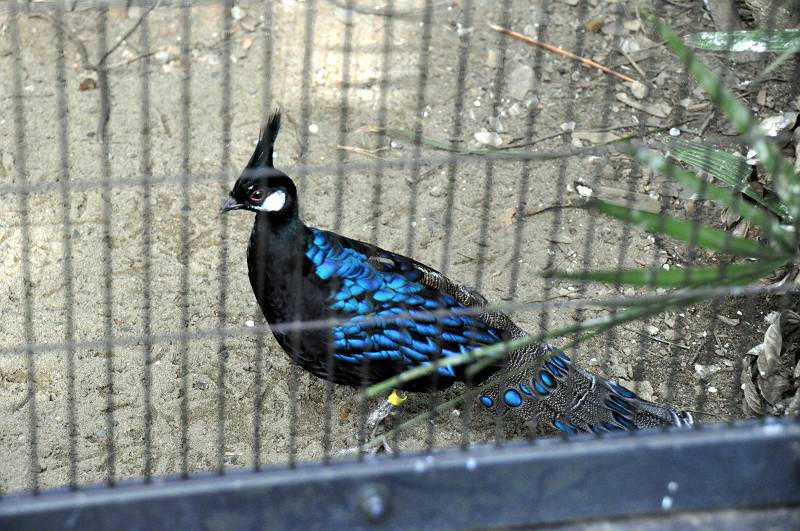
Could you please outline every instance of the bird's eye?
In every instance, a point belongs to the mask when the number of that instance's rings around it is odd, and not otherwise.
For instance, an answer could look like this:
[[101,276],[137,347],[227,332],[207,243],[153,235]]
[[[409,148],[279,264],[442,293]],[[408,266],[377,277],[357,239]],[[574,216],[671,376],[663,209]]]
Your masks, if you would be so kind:
[[264,198],[264,194],[263,190],[259,189],[254,189],[256,190],[251,191],[249,197],[252,202],[261,202]]

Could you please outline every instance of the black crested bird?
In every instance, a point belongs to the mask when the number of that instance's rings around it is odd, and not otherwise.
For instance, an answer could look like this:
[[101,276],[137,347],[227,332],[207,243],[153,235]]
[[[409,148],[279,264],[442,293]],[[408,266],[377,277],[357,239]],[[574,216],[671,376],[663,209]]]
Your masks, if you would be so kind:
[[[273,114],[262,131],[254,153],[221,210],[245,209],[256,213],[247,253],[249,277],[258,303],[277,340],[295,363],[320,378],[351,386],[371,385],[419,365],[526,335],[505,313],[485,310],[486,300],[479,294],[448,279],[434,269],[412,259],[363,242],[305,225],[299,217],[297,189],[290,177],[273,167],[273,148],[280,126],[280,114]],[[502,372],[500,362],[471,377],[472,384],[492,383],[477,399],[485,408],[499,415],[513,410],[530,422],[545,422],[564,432],[630,430],[649,427],[692,424],[691,414],[641,399],[628,389],[576,366],[565,353],[548,344],[533,344],[508,354],[507,368],[533,366],[525,371]],[[464,366],[445,366],[428,376],[406,383],[401,389],[416,392],[447,388],[457,381],[467,380]],[[336,320],[336,325],[294,332],[278,324],[299,321]],[[466,308],[477,310],[467,315]],[[397,403],[394,393],[390,403]]]

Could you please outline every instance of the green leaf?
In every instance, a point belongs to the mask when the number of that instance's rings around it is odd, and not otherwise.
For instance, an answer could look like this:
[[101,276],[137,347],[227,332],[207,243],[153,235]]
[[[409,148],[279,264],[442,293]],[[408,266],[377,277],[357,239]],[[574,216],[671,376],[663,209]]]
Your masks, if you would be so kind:
[[782,52],[791,50],[796,51],[800,50],[800,29],[776,29],[771,31],[762,30],[744,31],[710,32],[700,32],[687,35],[685,41],[687,45],[697,49],[714,51],[735,52]]
[[751,168],[742,158],[713,147],[701,143],[678,138],[668,138],[666,142],[673,156],[682,161],[695,166],[708,173],[749,197],[764,207],[781,217],[789,217],[785,206],[779,202],[767,200],[749,184],[748,177],[751,172]]
[[671,49],[679,58],[699,84],[710,96],[712,100],[726,116],[737,131],[746,137],[752,149],[756,151],[766,172],[773,178],[776,193],[785,205],[792,220],[800,219],[800,177],[795,174],[790,164],[781,156],[780,151],[774,143],[766,138],[760,127],[754,120],[746,106],[739,102],[732,92],[720,82],[719,78],[703,63],[696,56],[668,26],[660,20],[656,19],[657,31]]
[[595,199],[587,202],[586,206],[614,218],[637,225],[649,232],[667,235],[675,239],[695,244],[701,247],[721,253],[743,257],[766,258],[783,258],[778,252],[771,248],[754,241],[734,236],[728,232],[713,228],[697,223],[687,221],[665,215],[661,215],[610,203]]
[[[641,164],[657,172],[674,179],[685,188],[715,202],[719,205],[726,207],[740,216],[758,226],[769,239],[780,245],[785,252],[793,254],[796,247],[795,234],[793,228],[787,225],[782,225],[764,210],[742,200],[739,196],[726,189],[721,188],[702,179],[697,175],[669,162],[655,151],[644,148],[635,148],[631,153]],[[734,177],[723,173],[721,165],[703,164],[707,167],[712,167],[724,182],[729,182]],[[685,158],[691,159],[698,158],[702,150],[695,151],[694,146],[701,146],[707,148],[701,144],[690,143],[691,156]],[[765,205],[771,204],[747,184],[747,187],[759,202]],[[709,157],[715,154],[709,152]],[[736,158],[726,153],[728,157]],[[735,183],[741,186],[741,182]]]
[[760,199],[759,195],[749,187],[747,181],[752,169],[742,158],[719,149],[708,146],[702,143],[679,138],[670,138],[664,142],[669,146],[671,153],[674,157],[687,163],[691,164],[721,180],[740,191],[748,190],[754,194],[754,199]]
[[715,285],[742,285],[755,282],[786,263],[785,258],[752,263],[682,268],[674,268],[667,270],[660,268],[648,268],[625,270],[606,270],[571,273],[563,272],[552,272],[549,276],[558,278],[657,288],[669,288],[696,287],[704,284]]

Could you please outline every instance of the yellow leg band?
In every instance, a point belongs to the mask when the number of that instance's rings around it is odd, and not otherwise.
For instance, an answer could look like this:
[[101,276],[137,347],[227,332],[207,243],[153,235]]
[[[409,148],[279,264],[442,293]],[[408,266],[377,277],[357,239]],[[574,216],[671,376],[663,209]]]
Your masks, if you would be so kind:
[[387,399],[393,406],[398,406],[404,402],[408,398],[407,394],[402,396],[398,394],[397,390],[393,390]]

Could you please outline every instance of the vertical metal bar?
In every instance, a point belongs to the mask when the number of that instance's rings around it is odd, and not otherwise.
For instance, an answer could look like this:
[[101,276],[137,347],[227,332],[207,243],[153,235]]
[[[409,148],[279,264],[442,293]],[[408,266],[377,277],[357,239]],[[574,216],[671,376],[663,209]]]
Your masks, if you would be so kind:
[[[474,284],[479,292],[482,288],[488,240],[493,187],[494,183],[494,163],[493,159],[487,159],[485,166],[484,189],[481,208],[480,227],[478,246],[478,253]],[[498,61],[492,86],[493,97],[492,102],[492,117],[497,118],[501,102],[505,72],[506,55],[509,39],[504,35],[498,33]],[[510,0],[504,0],[501,6],[501,25],[506,28],[510,26]],[[502,414],[494,417],[495,425],[495,440],[498,445],[503,440],[503,428],[504,420]],[[504,356],[502,372],[505,372],[507,357]],[[499,383],[501,388],[506,384],[502,378]]]
[[15,156],[16,179],[21,188],[19,195],[19,206],[21,241],[21,262],[24,305],[24,331],[26,346],[26,400],[28,407],[29,469],[29,484],[31,492],[38,494],[40,487],[40,469],[38,451],[38,435],[36,405],[34,340],[33,319],[33,297],[31,279],[31,263],[30,252],[31,248],[29,198],[27,162],[27,149],[25,133],[25,116],[23,96],[22,77],[23,65],[17,0],[12,0],[10,7],[9,27],[10,43],[13,59],[12,87],[14,104]]
[[[225,196],[228,191],[229,184],[226,179],[230,164],[230,151],[232,118],[231,107],[231,85],[232,71],[231,64],[232,0],[224,0],[223,4],[222,25],[223,46],[222,53],[222,96],[221,105],[222,137],[220,163],[222,178],[220,184],[221,196]],[[217,380],[218,398],[217,421],[217,474],[223,474],[225,466],[224,460],[225,448],[225,415],[226,389],[225,385],[227,350],[224,334],[220,339],[218,347],[218,369]],[[228,250],[228,216],[220,216],[219,285],[219,328],[223,329],[227,326]]]
[[[430,44],[432,36],[433,8],[432,0],[426,0],[421,22],[422,31],[418,61],[418,79],[417,83],[414,137],[414,149],[412,159],[409,190],[408,213],[408,223],[406,233],[406,241],[405,254],[410,257],[413,253],[415,238],[416,214],[418,197],[417,187],[421,171],[422,141],[424,125],[423,120],[426,110],[426,94],[429,74]],[[392,442],[395,457],[400,456],[400,433],[396,432]],[[438,379],[438,371],[433,371],[432,376],[432,389],[436,390]],[[406,333],[406,328],[401,325],[401,331]],[[430,433],[428,439],[433,438]],[[435,355],[432,359],[436,359]]]
[[[557,177],[555,185],[556,193],[555,204],[563,204],[567,166],[568,162],[566,158],[562,158],[559,163]],[[562,215],[560,209],[555,209],[552,222],[548,236],[548,242],[556,239],[561,226]],[[570,74],[567,86],[567,94],[574,94],[576,90],[576,74],[582,67],[575,63],[570,67]],[[575,49],[574,53],[580,56],[584,55],[585,33],[581,31],[576,32]],[[566,387],[570,405],[565,408],[565,413],[569,411],[575,398],[572,379],[567,377]],[[578,5],[578,14],[577,19],[581,21],[585,20],[588,10],[588,4],[587,0],[582,0]],[[540,313],[539,330],[543,331],[547,329],[549,315],[546,310]],[[552,281],[546,281],[541,298],[546,301],[549,297],[553,286]],[[575,117],[573,106],[567,106],[565,113],[565,122],[573,122]],[[555,253],[548,253],[546,264],[544,270],[551,270],[555,262]],[[569,147],[571,140],[571,135],[569,131],[565,131],[562,137],[564,147]],[[545,11],[542,16],[549,17],[549,13]],[[541,23],[547,24],[546,20]]]
[[[454,97],[452,143],[452,148],[456,148],[463,131],[465,87],[468,68],[469,53],[471,46],[471,34],[473,5],[472,0],[465,0],[462,9],[462,26],[465,30],[460,36],[460,40]],[[453,211],[455,202],[458,161],[457,156],[452,156],[448,162],[446,202],[443,219],[444,231],[440,262],[440,269],[445,276],[449,267],[453,228]],[[470,393],[471,381],[469,377],[465,383],[467,396],[463,404],[461,448],[466,450],[469,444],[471,427],[472,397]]]
[[65,308],[64,316],[66,355],[67,402],[66,407],[68,447],[68,482],[71,489],[77,489],[77,422],[75,385],[74,308],[75,304],[74,297],[72,258],[72,237],[71,208],[72,203],[69,164],[69,145],[68,110],[66,91],[65,40],[63,25],[64,4],[63,0],[55,9],[56,55],[56,110],[58,117],[59,155],[59,180],[62,203],[62,231],[63,265]]
[[104,281],[104,299],[103,303],[104,317],[104,339],[106,383],[107,388],[106,399],[107,484],[112,487],[116,481],[114,402],[114,376],[113,313],[113,280],[112,257],[113,252],[112,219],[111,177],[108,122],[110,115],[111,96],[107,68],[105,62],[107,50],[108,5],[103,2],[98,2],[98,57],[102,59],[98,65],[98,81],[100,96],[100,113],[97,136],[101,147],[100,168],[103,185],[101,191],[102,209]]
[[430,44],[432,36],[433,0],[425,0],[425,5],[421,22],[422,32],[418,62],[418,76],[416,96],[417,105],[415,115],[414,140],[414,148],[410,176],[408,226],[407,224],[405,254],[411,256],[414,250],[417,200],[417,186],[420,178],[422,141],[424,125],[423,119],[426,107],[426,95],[429,73]]
[[[384,21],[384,36],[381,54],[382,58],[381,75],[379,86],[379,101],[377,117],[378,128],[384,132],[387,125],[387,101],[391,78],[393,30],[394,20],[393,16],[387,16]],[[376,246],[379,242],[379,231],[381,222],[382,200],[382,181],[385,175],[384,161],[383,157],[378,157],[372,191],[372,217],[373,223],[370,240]],[[359,419],[357,439],[359,448],[358,459],[363,459],[364,455],[363,445],[366,438],[365,432],[368,415],[368,400],[360,394],[359,405]],[[366,379],[369,372],[370,361],[367,357],[361,370],[362,386],[366,387],[370,382]],[[394,11],[394,0],[386,0],[385,10],[390,13]],[[384,147],[387,137],[377,136],[376,148]],[[389,141],[389,149],[391,149],[391,141]]]
[[[591,263],[596,235],[595,229],[597,220],[597,216],[589,216],[587,222],[581,268],[585,271],[591,270]],[[602,107],[600,111],[601,120],[600,125],[601,130],[607,128],[610,124],[610,108],[614,90],[618,85],[617,81],[608,76],[603,76],[605,88]],[[613,8],[615,14],[612,46],[613,50],[619,49],[622,34],[617,30],[623,28],[624,9],[618,5]],[[621,270],[628,245],[629,237],[622,235],[617,263],[618,270]],[[601,164],[594,164],[592,168],[592,186],[596,187],[600,185]],[[614,329],[610,329],[605,335],[605,351],[609,352],[613,346]],[[561,417],[561,421],[566,425],[571,421],[568,409]],[[583,319],[584,311],[579,309],[574,312],[576,322]],[[579,286],[578,291],[583,297],[586,292],[586,283]],[[641,125],[645,123],[646,119],[643,112],[639,110],[639,118]],[[631,227],[626,224],[623,229],[623,234]],[[619,289],[619,284],[614,287]],[[633,177],[630,184],[633,185]],[[582,26],[585,21],[581,21]]]
[[[311,113],[311,98],[312,94],[311,83],[314,37],[314,25],[316,13],[316,0],[309,0],[306,6],[304,25],[304,38],[305,42],[302,75],[299,167],[298,178],[298,190],[303,190],[305,186],[309,143],[309,129]],[[293,468],[296,463],[298,409],[299,367],[293,362],[290,368],[288,391],[289,395],[289,432],[288,465]],[[292,271],[294,291],[298,297],[302,297],[302,255],[298,255],[298,259]],[[294,324],[289,334],[293,345],[299,345],[300,341],[301,328],[299,306],[293,320]]]
[[[346,145],[349,110],[350,71],[352,49],[353,19],[353,0],[346,0],[342,63],[342,73],[338,135],[338,146]],[[335,213],[333,229],[336,233],[341,230],[344,213],[343,208],[345,185],[345,164],[348,158],[346,150],[337,149],[337,165],[335,191]],[[333,384],[329,379],[325,384],[323,403],[324,410],[323,417],[323,461],[327,463],[330,459],[331,443]],[[335,361],[333,344],[329,342],[326,362],[329,374],[333,374]]]
[[184,479],[188,478],[189,467],[188,462],[189,443],[188,434],[189,398],[189,365],[188,356],[189,344],[187,335],[189,327],[189,281],[191,250],[190,232],[190,219],[191,209],[190,190],[191,88],[191,57],[190,53],[192,0],[183,0],[180,9],[181,31],[181,62],[183,69],[181,84],[181,194],[182,199],[181,208],[180,235],[181,247],[180,260],[181,264],[180,283],[181,326],[180,345],[180,465],[181,475]]
[[[265,392],[263,377],[263,372],[266,364],[264,348],[264,327],[258,325],[256,335],[256,360],[254,417],[253,468],[257,471],[261,469],[262,462],[261,447],[261,435],[263,396]],[[265,0],[264,17],[264,49],[262,83],[262,98],[261,107],[263,116],[267,116],[271,112],[273,95],[272,82],[273,40],[273,11],[272,0]],[[254,321],[260,325],[263,319],[257,307]]]
[[[151,412],[152,362],[152,354],[153,346],[151,325],[152,315],[151,309],[152,285],[151,271],[152,265],[151,231],[152,223],[151,184],[145,180],[143,187],[143,210],[142,214],[143,234],[143,281],[144,285],[143,324],[143,357],[144,371],[143,378],[144,404],[143,418],[144,426],[143,442],[144,460],[143,473],[145,481],[149,482],[152,475],[152,416]],[[140,42],[142,58],[140,64],[141,86],[140,116],[141,174],[145,179],[152,175],[150,113],[150,38],[148,17],[145,15],[140,26]]]
[[[527,216],[520,214],[514,228],[514,235],[508,293],[509,300],[514,300],[517,296],[522,248],[522,239]],[[517,212],[523,213],[527,204],[532,162],[524,159],[521,164],[518,192]],[[544,52],[539,46],[534,49],[534,64],[533,68],[534,74],[530,90],[535,93],[541,86]],[[533,101],[526,116],[524,144],[531,144],[536,130],[536,119],[539,113],[537,105]],[[541,21],[537,26],[537,41],[546,42],[546,34],[547,24]],[[542,0],[537,8],[537,12],[544,12],[546,0]],[[529,438],[533,438],[535,427],[528,432]]]
[[299,188],[304,188],[307,169],[302,167],[307,163],[309,144],[309,127],[311,118],[312,102],[311,75],[313,68],[314,28],[316,13],[316,0],[308,0],[306,7],[304,25],[304,49],[301,88],[301,106],[299,154],[301,169],[299,176]]

